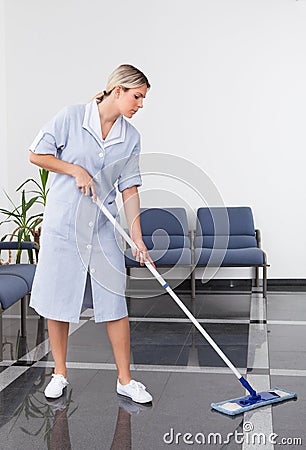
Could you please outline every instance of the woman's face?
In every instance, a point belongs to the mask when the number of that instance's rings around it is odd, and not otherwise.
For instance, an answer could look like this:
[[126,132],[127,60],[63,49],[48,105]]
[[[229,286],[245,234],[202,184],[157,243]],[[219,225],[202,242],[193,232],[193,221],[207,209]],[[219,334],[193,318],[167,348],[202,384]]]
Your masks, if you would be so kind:
[[124,91],[121,87],[119,93],[117,100],[120,113],[121,114],[128,118],[132,118],[134,114],[138,111],[138,109],[143,107],[143,99],[145,98],[147,91],[147,87],[145,84],[137,88],[131,88],[126,91]]

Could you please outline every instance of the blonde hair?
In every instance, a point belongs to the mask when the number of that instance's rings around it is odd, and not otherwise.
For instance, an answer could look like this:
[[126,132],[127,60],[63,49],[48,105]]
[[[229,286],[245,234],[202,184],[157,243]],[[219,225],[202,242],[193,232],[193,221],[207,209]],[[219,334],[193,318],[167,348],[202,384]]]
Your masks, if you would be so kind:
[[140,70],[133,66],[127,64],[123,64],[116,68],[111,74],[108,79],[107,85],[105,90],[95,95],[91,100],[97,99],[101,102],[103,98],[110,95],[113,90],[116,86],[121,86],[125,92],[126,90],[133,88],[137,88],[145,84],[149,90],[150,84],[146,76]]

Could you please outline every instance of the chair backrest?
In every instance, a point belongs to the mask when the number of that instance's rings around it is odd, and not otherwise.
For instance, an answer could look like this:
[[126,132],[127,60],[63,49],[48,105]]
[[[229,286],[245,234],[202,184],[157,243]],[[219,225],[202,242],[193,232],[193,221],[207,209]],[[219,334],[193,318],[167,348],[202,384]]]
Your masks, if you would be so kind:
[[188,234],[188,227],[187,214],[185,209],[180,207],[169,208],[141,208],[140,214],[141,230],[142,228],[143,239],[149,251],[153,248],[158,249],[163,249],[167,248],[170,249],[186,247],[190,245]]
[[[197,220],[195,246],[205,248],[223,248],[225,242],[226,248],[244,248],[257,247],[257,243],[255,235],[254,223],[252,211],[250,207],[214,207],[210,208],[199,208],[197,212]],[[217,237],[225,237],[223,240]]]

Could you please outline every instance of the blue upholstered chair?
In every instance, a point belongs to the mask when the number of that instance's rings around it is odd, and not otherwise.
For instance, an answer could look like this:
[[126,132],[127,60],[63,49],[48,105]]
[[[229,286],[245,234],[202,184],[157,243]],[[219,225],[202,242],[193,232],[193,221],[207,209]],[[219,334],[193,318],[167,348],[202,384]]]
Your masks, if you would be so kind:
[[[256,286],[259,286],[259,267],[263,268],[263,294],[266,299],[267,287],[267,261],[265,252],[261,248],[260,230],[255,230],[252,211],[250,207],[213,207],[211,208],[199,208],[197,212],[197,223],[194,244],[194,253],[195,267],[207,266],[212,267],[255,267],[255,274]],[[195,285],[195,277],[193,272],[193,282]]]
[[[2,339],[2,312],[7,309],[21,299],[21,330],[20,337],[26,337],[26,318],[28,298],[30,293],[35,272],[36,266],[32,264],[12,264],[10,265],[4,265],[0,266],[0,362],[3,358]],[[31,242],[24,242],[20,244],[16,242],[0,242],[0,250],[25,250],[30,251],[37,250],[37,245]]]
[[[157,268],[166,267],[172,267],[177,265],[190,267],[192,262],[191,249],[187,217],[185,208],[175,207],[171,208],[141,208],[140,215],[140,219],[143,236],[143,240],[149,251],[150,255],[154,262]],[[130,274],[130,268],[141,267],[133,256],[130,247],[125,251],[125,262],[128,274]]]

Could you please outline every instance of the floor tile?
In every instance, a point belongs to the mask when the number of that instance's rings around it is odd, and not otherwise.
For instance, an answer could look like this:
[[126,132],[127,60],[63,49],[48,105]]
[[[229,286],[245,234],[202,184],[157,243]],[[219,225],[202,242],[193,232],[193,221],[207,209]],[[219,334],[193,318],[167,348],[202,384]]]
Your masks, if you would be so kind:
[[273,416],[274,432],[278,434],[277,442],[280,442],[282,438],[288,439],[289,438],[298,438],[302,440],[302,445],[295,444],[290,445],[290,448],[304,448],[306,444],[305,415],[306,407],[306,379],[303,377],[297,377],[271,376],[271,386],[276,386],[298,394],[297,400],[293,400],[275,405],[272,410]]
[[[130,298],[127,302],[129,314],[130,317],[150,317],[155,318],[162,317],[181,318],[186,317],[182,310],[178,306],[172,298],[167,294],[154,297],[138,298]],[[188,309],[192,310],[194,302],[191,299],[190,295],[180,295],[179,297]]]
[[[229,359],[238,367],[247,367],[248,341],[248,325],[238,324],[205,324],[205,329]],[[198,352],[199,366],[217,367],[225,367],[226,365],[221,358],[209,344],[201,334],[197,330],[194,334],[194,344]]]
[[191,337],[191,331],[192,325],[187,323],[141,322],[132,324],[131,330],[131,343],[132,359],[134,364],[164,365],[187,365],[188,361],[189,351],[192,342]]
[[70,377],[71,383],[67,390],[66,401],[47,401],[43,395],[43,389],[48,381],[48,377],[43,378],[42,370],[31,368],[23,380],[19,380],[18,387],[24,381],[33,382],[33,386],[23,390],[24,394],[20,396],[20,388],[8,388],[2,395],[2,402],[8,414],[0,414],[0,442],[6,441],[8,449],[25,448],[47,448],[48,442],[70,442],[71,448],[77,449],[88,448],[110,448],[119,436],[121,445],[116,448],[124,449],[124,443],[132,442],[135,449],[167,448],[173,429],[174,439],[178,439],[177,448],[186,448],[178,434],[192,433],[194,437],[198,433],[208,436],[209,433],[220,433],[226,440],[227,434],[242,426],[242,417],[233,419],[211,412],[210,402],[230,398],[239,395],[239,385],[228,375],[190,374],[133,372],[133,377],[145,383],[153,394],[154,400],[152,408],[141,410],[131,415],[124,409],[115,392],[116,371],[94,371],[91,377],[88,371],[72,369]]
[[[71,363],[83,363],[82,368],[68,368],[69,386],[61,399],[52,402],[45,399],[43,392],[53,372],[53,365],[51,351],[43,357],[41,363],[45,367],[29,366],[8,368],[16,358],[31,350],[48,337],[46,322],[39,321],[33,310],[29,311],[27,342],[18,339],[20,327],[19,308],[14,307],[3,315],[4,340],[10,343],[3,346],[6,363],[0,367],[0,379],[5,387],[0,392],[0,447],[5,442],[4,450],[67,449],[153,450],[172,447],[180,449],[204,447],[203,443],[196,443],[195,438],[208,440],[209,433],[213,433],[216,443],[206,443],[214,448],[241,449],[242,445],[234,440],[235,433],[243,433],[243,420],[256,415],[231,417],[212,411],[209,404],[243,395],[245,391],[233,373],[226,372],[224,363],[199,332],[186,318],[184,314],[168,295],[129,299],[131,338],[131,362],[133,366],[132,376],[146,385],[155,398],[151,407],[140,406],[116,395],[115,390],[117,373],[114,369],[114,360],[105,325],[87,319],[69,336],[68,359]],[[250,375],[269,379],[269,366],[276,372],[286,368],[292,372],[271,376],[271,386],[297,392],[298,400],[272,406],[273,429],[280,439],[302,439],[303,447],[306,442],[304,419],[306,407],[306,382],[302,370],[306,370],[305,326],[300,321],[306,321],[306,293],[270,292],[267,299],[268,319],[273,323],[249,326],[250,306],[259,299],[243,291],[238,293],[209,291],[197,294],[194,302],[186,292],[179,295],[184,303],[196,317],[204,320],[202,325],[234,364],[245,371],[254,351],[266,353],[266,327],[268,331],[269,365],[262,374],[254,369]],[[259,417],[271,418],[270,409],[258,410]],[[18,377],[7,385],[9,373]],[[256,336],[249,342],[251,327]],[[291,323],[276,324],[272,321],[290,321]],[[304,448],[291,443],[290,448]],[[14,365],[23,365],[19,359]],[[100,368],[97,363],[105,363]]]
[[295,369],[302,370],[306,369],[306,342],[305,338],[306,326],[296,325],[268,325],[270,367],[272,368]]
[[201,294],[197,296],[195,301],[198,309],[197,317],[202,318],[207,318],[234,319],[249,319],[250,313],[250,306],[251,296],[244,294],[235,295],[225,294],[216,295],[210,294]]
[[269,293],[267,305],[268,319],[271,320],[287,320],[306,321],[306,293],[273,293]]
[[3,357],[5,359],[17,359],[21,357],[37,345],[48,337],[46,325],[46,321],[37,319],[39,318],[27,320],[27,333],[26,338],[20,336],[20,332],[21,326],[19,318],[7,318],[4,314],[3,319],[3,334],[4,338]]

